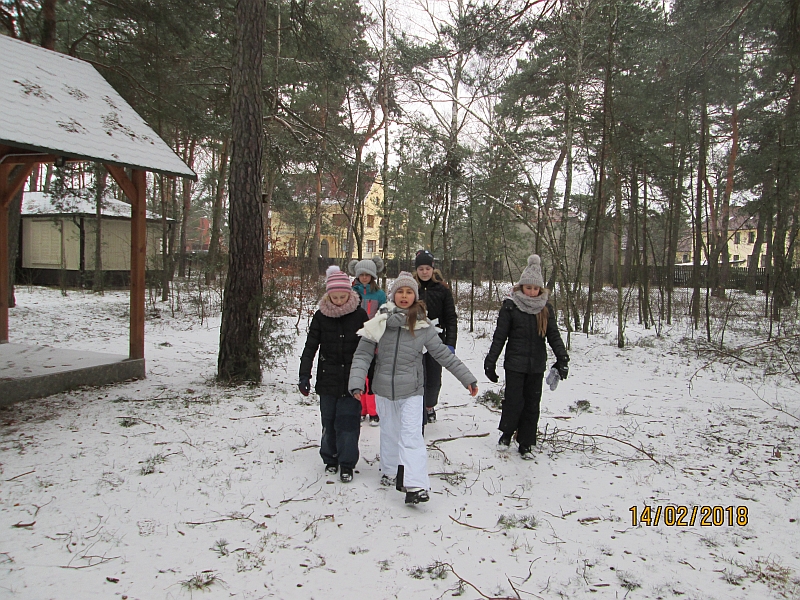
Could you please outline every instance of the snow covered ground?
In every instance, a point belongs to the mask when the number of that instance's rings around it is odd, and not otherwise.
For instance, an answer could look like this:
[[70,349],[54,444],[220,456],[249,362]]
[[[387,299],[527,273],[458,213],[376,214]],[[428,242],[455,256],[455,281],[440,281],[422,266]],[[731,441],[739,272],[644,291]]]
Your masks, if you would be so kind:
[[[800,389],[789,377],[762,378],[764,366],[735,361],[726,366],[694,351],[691,331],[685,322],[657,336],[629,324],[627,348],[616,348],[614,321],[598,325],[605,333],[572,336],[571,375],[555,392],[545,391],[540,426],[547,433],[534,462],[496,451],[498,413],[488,404],[475,401],[446,373],[437,422],[426,430],[433,487],[430,503],[407,508],[400,493],[378,486],[378,428],[361,427],[361,460],[352,484],[324,474],[318,451],[320,428],[315,397],[304,398],[295,387],[302,332],[292,357],[266,371],[262,386],[229,388],[214,385],[220,317],[204,321],[165,309],[147,317],[147,380],[22,402],[0,412],[0,597],[21,599],[296,598],[638,598],[800,598],[800,518],[798,444]],[[127,293],[113,292],[102,296],[37,288],[19,288],[9,327],[13,341],[127,354]],[[478,377],[482,392],[501,388],[486,381],[481,368],[494,324],[494,314],[471,335],[461,328],[458,353]],[[725,334],[732,344],[761,341],[742,328]]]

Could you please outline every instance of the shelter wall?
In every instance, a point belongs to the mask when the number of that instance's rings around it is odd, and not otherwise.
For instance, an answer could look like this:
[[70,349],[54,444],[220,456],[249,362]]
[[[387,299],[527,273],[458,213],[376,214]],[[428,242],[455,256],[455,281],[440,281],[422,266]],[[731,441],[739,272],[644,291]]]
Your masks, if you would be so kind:
[[22,268],[58,269],[62,267],[62,247],[66,260],[65,269],[70,270],[78,270],[80,266],[80,227],[71,219],[48,217],[23,219],[22,228]]
[[[64,245],[66,260],[66,270],[95,270],[95,258],[96,220],[91,218],[35,217],[27,217],[22,219],[22,267],[26,269],[61,269],[61,241],[62,223],[64,230]],[[102,266],[104,271],[130,271],[130,219],[104,219],[102,223]],[[151,270],[160,268],[161,260],[160,256],[162,232],[161,224],[156,223],[147,223],[147,268]],[[83,252],[81,252],[81,222],[84,230],[83,241]],[[83,256],[83,266],[81,266],[81,256]]]
[[[115,219],[113,220],[103,220],[101,234],[103,270],[130,270],[130,220]],[[148,222],[147,231],[147,269],[156,269],[160,263],[161,235],[161,225]],[[85,233],[85,269],[92,271],[95,267],[96,219],[85,219]]]

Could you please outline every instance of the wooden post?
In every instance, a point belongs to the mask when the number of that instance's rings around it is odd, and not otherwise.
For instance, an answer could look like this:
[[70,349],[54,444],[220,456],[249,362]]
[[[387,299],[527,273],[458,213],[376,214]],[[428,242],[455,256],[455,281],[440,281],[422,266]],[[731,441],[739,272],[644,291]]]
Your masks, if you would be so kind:
[[11,171],[11,165],[0,164],[0,343],[7,343],[9,335],[8,320],[8,296],[9,292],[8,285],[9,280],[8,263],[8,207],[10,203],[4,202],[9,190],[9,183],[8,179]]
[[131,199],[131,261],[130,304],[130,348],[129,359],[144,359],[145,321],[145,279],[147,230],[146,229],[146,172],[142,170],[133,170],[131,179],[136,192],[135,197]]

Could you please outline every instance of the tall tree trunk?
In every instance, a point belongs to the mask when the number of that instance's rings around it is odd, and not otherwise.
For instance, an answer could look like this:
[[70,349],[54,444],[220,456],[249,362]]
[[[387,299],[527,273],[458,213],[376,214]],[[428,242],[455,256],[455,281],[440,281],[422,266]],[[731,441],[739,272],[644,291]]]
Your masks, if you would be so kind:
[[537,220],[536,243],[536,253],[541,255],[542,251],[541,239],[544,235],[549,224],[551,211],[555,196],[555,190],[558,176],[566,158],[567,148],[566,143],[561,149],[552,170],[543,208]]
[[212,220],[209,245],[208,262],[206,276],[206,284],[209,284],[216,279],[217,267],[219,261],[220,241],[222,222],[222,211],[226,190],[228,156],[229,152],[229,143],[227,138],[225,138],[222,145],[220,153],[214,201],[212,209]]
[[[678,144],[677,135],[677,127],[680,97],[676,96],[675,127],[673,136],[673,150],[672,167],[673,179],[671,187],[669,215],[670,213],[668,250],[666,261],[667,312],[666,317],[667,325],[672,325],[672,307],[674,287],[675,265],[678,244],[680,237],[682,218],[683,183],[684,179],[686,154],[684,144]],[[678,153],[676,157],[674,148],[678,148]],[[684,113],[688,120],[688,109]]]
[[[182,188],[181,220],[180,235],[180,244],[178,252],[179,262],[178,271],[181,278],[186,277],[186,271],[188,235],[188,222],[191,210],[191,197],[193,181],[187,178],[182,178]],[[194,168],[194,156],[196,144],[196,140],[190,139],[184,146],[184,160],[190,168]]]
[[720,267],[715,295],[721,298],[725,298],[728,281],[730,262],[728,244],[730,209],[730,201],[734,185],[735,165],[738,154],[738,143],[739,139],[738,128],[738,107],[734,105],[731,117],[732,136],[731,143],[731,150],[728,159],[726,178],[726,184],[722,200],[722,205],[720,217],[722,248],[723,261]]
[[624,265],[622,281],[622,286],[630,286],[634,281],[634,267],[638,262],[638,257],[635,253],[639,253],[639,248],[637,232],[638,224],[637,220],[639,207],[639,191],[637,165],[633,164],[631,169],[629,211],[627,227],[627,241],[624,254]]
[[[389,133],[390,121],[388,104],[389,100],[389,63],[388,58],[389,54],[388,33],[388,17],[386,0],[382,0],[381,18],[382,22],[382,46],[381,61],[382,81],[381,108],[384,120],[383,161],[381,176],[381,181],[383,189],[383,201],[379,213],[381,217],[380,227],[381,235],[381,255],[385,262],[388,258],[389,245],[388,238],[390,216],[389,205],[389,185],[388,181],[389,169]],[[384,270],[381,279],[382,288],[386,290],[386,271]]]
[[798,120],[798,104],[800,104],[800,71],[793,73],[792,91],[787,105],[779,134],[778,167],[776,182],[774,210],[775,218],[774,234],[772,238],[772,264],[767,267],[773,271],[771,279],[773,309],[772,318],[777,320],[781,309],[790,305],[792,297],[790,282],[791,256],[787,255],[787,238],[793,203],[792,195],[796,194],[797,174],[797,163],[796,152]]
[[169,292],[173,266],[170,250],[170,237],[174,228],[172,224],[168,221],[170,188],[167,185],[171,185],[164,175],[158,175],[161,210],[162,240],[161,239],[162,265],[162,286],[161,301],[166,302],[169,298]]
[[314,225],[314,231],[309,256],[316,262],[320,255],[321,236],[322,224],[322,166],[320,163],[317,167],[315,179],[316,186],[315,187]]
[[[319,251],[319,247],[322,242],[322,176],[324,168],[323,159],[321,156],[317,165],[316,180],[316,188],[314,196],[314,236],[311,241],[311,246],[309,255],[316,262],[320,255]],[[328,126],[328,112],[327,105],[322,107],[321,113],[322,123],[321,130],[326,131]],[[326,137],[322,139],[322,156],[324,157],[328,148],[328,139]]]
[[41,43],[42,47],[55,51],[56,33],[56,0],[43,0],[42,7],[42,36]]
[[617,21],[616,16],[609,30],[606,62],[605,66],[603,100],[602,134],[596,209],[592,237],[592,248],[589,271],[589,285],[585,312],[583,322],[583,332],[588,333],[593,307],[593,297],[596,288],[601,288],[604,282],[603,265],[603,243],[601,231],[605,215],[607,198],[606,189],[606,162],[608,157],[609,133],[609,117],[611,108],[612,77],[614,45],[614,34]]
[[102,250],[103,246],[102,239],[103,224],[102,217],[102,210],[107,181],[108,172],[102,163],[95,163],[95,265],[92,286],[93,291],[102,295],[104,291],[104,278],[102,256]]
[[651,308],[649,264],[648,255],[648,231],[647,227],[648,221],[648,173],[646,167],[642,174],[643,194],[641,247],[642,245],[642,264],[640,281],[642,286],[644,299],[642,309],[645,329],[649,329],[653,321]]
[[706,96],[704,91],[701,91],[701,112],[699,138],[699,151],[697,186],[695,202],[695,210],[693,267],[693,284],[692,307],[693,327],[698,330],[700,321],[701,275],[703,244],[702,230],[703,226],[703,203],[704,193],[703,184],[706,178],[706,143],[707,113]]
[[765,235],[765,226],[767,219],[766,212],[770,204],[768,196],[769,196],[773,187],[773,181],[771,170],[766,170],[762,185],[762,191],[757,218],[756,236],[752,252],[748,260],[748,270],[745,289],[748,294],[752,295],[756,295],[756,281],[757,271],[760,266],[760,257]]
[[260,382],[259,329],[263,291],[264,246],[263,241],[261,183],[263,142],[262,137],[262,67],[266,17],[266,4],[261,0],[239,0],[236,6],[236,39],[231,77],[232,149],[231,157],[229,222],[230,226],[229,268],[224,291],[217,378],[224,381],[245,381]]
[[[617,154],[614,148],[613,153],[614,187],[615,199],[615,257],[614,255],[617,295],[617,319],[618,323],[617,340],[617,344],[618,348],[624,348],[625,344],[624,332],[625,328],[624,305],[624,289],[622,277],[623,266],[622,261],[623,257],[622,248],[623,221],[622,208],[622,194],[621,171],[619,167]],[[632,241],[633,240],[629,240],[629,245]]]
[[763,291],[765,295],[765,317],[769,317],[769,300],[771,296],[772,288],[773,260],[772,256],[773,252],[772,246],[773,240],[773,206],[770,206],[766,214],[765,235],[766,248],[764,262],[765,260],[765,270],[763,286]]

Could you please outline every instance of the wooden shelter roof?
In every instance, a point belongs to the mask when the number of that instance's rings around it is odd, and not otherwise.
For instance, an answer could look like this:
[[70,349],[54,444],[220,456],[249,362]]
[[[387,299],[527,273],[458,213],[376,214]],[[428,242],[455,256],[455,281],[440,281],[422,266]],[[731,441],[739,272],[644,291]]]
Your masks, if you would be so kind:
[[117,166],[195,179],[196,175],[88,62],[0,35],[0,155],[4,154],[2,146],[76,159],[95,161]]

